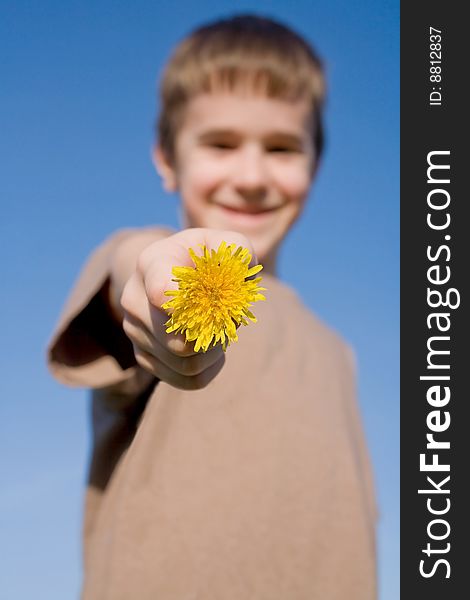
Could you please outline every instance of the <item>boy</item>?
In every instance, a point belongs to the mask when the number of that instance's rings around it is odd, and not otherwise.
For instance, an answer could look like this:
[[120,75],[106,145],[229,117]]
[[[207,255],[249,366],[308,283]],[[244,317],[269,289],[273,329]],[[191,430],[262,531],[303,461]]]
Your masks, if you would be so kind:
[[[154,159],[166,190],[180,193],[186,229],[176,233],[157,228],[119,232],[102,245],[87,264],[65,309],[49,349],[50,369],[61,382],[93,388],[93,449],[86,502],[83,598],[94,600],[278,599],[367,600],[375,597],[374,502],[369,467],[356,406],[350,353],[341,340],[309,313],[292,291],[275,278],[277,252],[292,223],[300,216],[322,149],[321,111],[324,93],[322,66],[311,48],[291,30],[269,19],[243,15],[199,28],[178,46],[165,71],[161,87],[162,107]],[[265,267],[262,273],[268,301],[255,305],[258,324],[239,330],[240,340],[224,353],[220,345],[198,354],[182,337],[165,334],[164,291],[175,287],[170,268],[192,264],[187,249],[203,244],[216,250],[221,241],[247,247]]]

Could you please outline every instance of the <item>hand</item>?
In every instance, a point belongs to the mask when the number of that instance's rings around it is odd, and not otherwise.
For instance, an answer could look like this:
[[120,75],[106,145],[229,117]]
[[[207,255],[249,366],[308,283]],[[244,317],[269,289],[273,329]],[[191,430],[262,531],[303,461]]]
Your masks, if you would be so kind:
[[[220,344],[204,352],[194,352],[194,343],[186,343],[183,335],[167,334],[164,327],[169,317],[161,307],[170,298],[163,293],[172,289],[177,289],[177,284],[173,281],[172,268],[176,266],[194,266],[187,250],[192,247],[196,252],[199,245],[203,244],[210,249],[216,249],[224,241],[248,248],[254,257],[253,249],[248,239],[241,234],[235,232],[193,228],[185,230],[149,245],[138,257],[136,269],[125,285],[121,300],[121,305],[124,312],[123,328],[133,345],[135,356],[139,365],[161,380],[181,389],[199,389],[205,387],[221,370],[225,361],[225,355]],[[255,258],[251,264],[257,264]]]

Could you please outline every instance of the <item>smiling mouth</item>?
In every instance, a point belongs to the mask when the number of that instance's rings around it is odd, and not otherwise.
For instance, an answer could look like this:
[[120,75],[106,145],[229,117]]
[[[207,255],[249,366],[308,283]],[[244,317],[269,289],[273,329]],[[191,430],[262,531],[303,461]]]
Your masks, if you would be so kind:
[[270,207],[266,208],[256,207],[234,207],[228,206],[221,204],[217,204],[218,207],[230,214],[237,215],[241,215],[249,217],[254,217],[268,214],[274,212],[279,207]]

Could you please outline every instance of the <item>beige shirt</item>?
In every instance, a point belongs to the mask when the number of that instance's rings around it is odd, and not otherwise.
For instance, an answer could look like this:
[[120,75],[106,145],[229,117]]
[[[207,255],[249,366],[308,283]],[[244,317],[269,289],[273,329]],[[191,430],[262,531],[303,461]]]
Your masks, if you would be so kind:
[[116,246],[133,231],[125,230],[111,237],[91,256],[69,298],[49,346],[49,362],[52,373],[62,383],[93,388],[93,450],[85,510],[83,600],[373,600],[376,596],[375,547],[375,505],[370,467],[356,402],[352,355],[343,342],[308,311],[291,289],[271,276],[263,276],[267,300],[254,305],[258,323],[239,329],[239,342],[228,347],[225,367],[204,390],[182,391],[152,378],[136,365],[128,339],[113,322],[102,299],[109,281],[109,264]]

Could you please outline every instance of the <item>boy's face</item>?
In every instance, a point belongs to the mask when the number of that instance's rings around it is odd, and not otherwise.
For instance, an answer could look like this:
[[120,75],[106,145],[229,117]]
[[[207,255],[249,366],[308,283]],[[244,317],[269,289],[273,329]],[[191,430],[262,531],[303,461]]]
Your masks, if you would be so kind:
[[176,139],[174,164],[170,164],[158,149],[156,153],[157,166],[168,191],[178,191],[181,197],[186,226],[233,230],[245,234],[252,242],[259,261],[264,262],[266,267],[273,269],[277,248],[301,212],[310,186],[315,163],[310,122],[310,108],[304,100],[294,103],[253,94],[243,94],[216,92],[197,96],[188,103],[183,121]]

